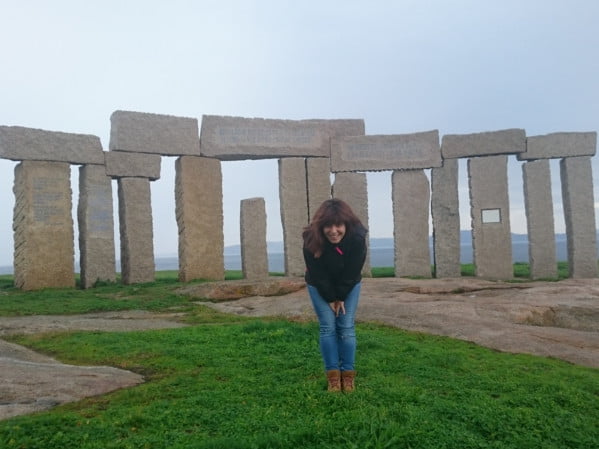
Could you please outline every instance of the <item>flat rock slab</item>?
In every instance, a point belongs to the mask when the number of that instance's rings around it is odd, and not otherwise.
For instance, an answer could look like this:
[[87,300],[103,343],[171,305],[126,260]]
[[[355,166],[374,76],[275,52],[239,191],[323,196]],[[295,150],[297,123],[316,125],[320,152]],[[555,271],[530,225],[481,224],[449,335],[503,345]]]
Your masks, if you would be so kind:
[[[356,319],[360,321],[378,322],[409,330],[453,337],[503,351],[515,353],[527,353],[558,358],[577,364],[599,368],[599,279],[569,280],[550,282],[513,283],[487,281],[471,278],[412,280],[401,278],[372,279],[364,278],[361,298]],[[217,303],[202,303],[220,311],[249,316],[280,316],[295,319],[314,319],[314,313],[306,291],[302,290],[280,297],[249,297],[233,301]]]
[[254,296],[280,296],[295,292],[304,288],[305,284],[304,280],[300,278],[286,277],[270,277],[270,278],[258,280],[243,280],[212,282],[186,286],[178,289],[176,293],[196,298],[207,299],[213,301],[219,301],[236,299]]
[[[76,401],[86,397],[104,394],[119,389],[136,385],[143,382],[143,376],[129,371],[106,366],[78,366],[68,365],[18,345],[0,339],[0,419],[46,410],[60,404]],[[90,331],[132,331],[181,327],[186,325],[173,320],[180,314],[155,314],[144,311],[125,311],[100,313],[81,315],[6,317],[0,317],[0,335],[29,334],[46,332],[79,330]]]

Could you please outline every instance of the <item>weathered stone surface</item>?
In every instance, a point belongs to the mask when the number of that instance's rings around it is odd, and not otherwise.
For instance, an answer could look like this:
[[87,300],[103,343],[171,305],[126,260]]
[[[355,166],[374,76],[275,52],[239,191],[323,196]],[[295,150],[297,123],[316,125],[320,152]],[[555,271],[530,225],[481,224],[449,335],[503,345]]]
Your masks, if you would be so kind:
[[360,136],[365,134],[365,123],[363,119],[309,119],[302,122],[314,123],[325,129],[330,137],[353,136]]
[[200,144],[202,156],[217,158],[221,160],[234,160],[297,157],[329,157],[330,153],[329,132],[328,127],[323,125],[321,120],[304,120],[300,121],[204,115],[202,118]]
[[597,277],[596,223],[594,205],[593,183],[591,157],[573,157],[560,160],[560,168],[562,188],[562,197],[566,228],[569,266],[570,276],[574,278],[588,278]]
[[279,160],[279,191],[281,219],[283,228],[285,273],[288,276],[302,276],[305,272],[305,263],[303,257],[303,244],[302,233],[303,229],[309,222],[306,171],[305,159],[301,158],[286,158]]
[[518,160],[527,160],[584,156],[594,156],[596,152],[597,132],[560,132],[544,135],[527,137],[526,142],[526,151],[517,155]]
[[444,159],[442,167],[433,168],[431,172],[431,205],[433,232],[435,274],[436,278],[448,278],[461,276],[460,252],[460,225],[458,183],[458,161],[454,159]]
[[68,163],[55,162],[23,161],[16,166],[14,187],[15,201],[13,220],[14,240],[14,282],[16,287],[25,290],[33,290],[51,287],[75,287],[74,266],[74,237],[70,180],[70,167]]
[[330,158],[306,158],[307,189],[308,193],[308,217],[311,219],[318,208],[324,201],[331,198],[330,162]]
[[510,154],[516,154],[526,151],[526,135],[524,129],[508,129],[504,130],[486,132],[469,134],[453,135],[444,135],[442,139],[441,153],[444,159],[451,158],[460,158],[480,156]]
[[191,155],[200,156],[198,122],[196,118],[192,118],[127,111],[115,111],[111,116],[111,129],[109,149],[130,152],[149,153],[172,156]]
[[199,299],[207,299],[211,301],[226,301],[251,296],[279,296],[284,295],[304,289],[305,285],[303,278],[293,277],[272,277],[267,279],[255,280],[244,280],[197,284],[182,287],[176,291],[177,293]]
[[130,284],[150,282],[155,281],[155,268],[153,238],[153,230],[151,200],[150,181],[144,178],[118,178],[119,215],[121,263],[122,280],[124,284]]
[[160,178],[161,159],[160,155],[136,153],[129,153],[118,151],[110,151],[105,153],[105,158],[106,174],[113,178],[136,177],[147,178],[151,180],[156,180]]
[[412,169],[438,167],[442,165],[438,130],[425,132],[397,135],[375,135],[331,138],[331,168],[332,172],[355,171],[366,171]]
[[429,216],[430,194],[429,182],[423,170],[408,170],[404,171],[394,171],[392,175],[392,193],[394,224],[395,265],[395,276],[412,276],[431,277],[431,272],[429,242]]
[[83,288],[90,288],[98,281],[107,281],[112,282],[116,281],[116,271],[113,205],[112,185],[103,165],[85,165],[79,168],[79,188],[78,221],[80,257],[80,281]]
[[470,203],[472,223],[472,235],[473,257],[476,272],[476,276],[491,279],[507,280],[513,278],[512,253],[507,174],[507,156],[490,156],[483,158],[473,158],[468,160],[468,168],[470,191]]
[[195,279],[224,280],[224,245],[223,222],[222,178],[221,163],[215,159],[190,156],[181,156],[175,163],[176,176],[175,183],[176,215],[179,234],[179,279],[184,282]]
[[553,210],[553,204],[551,188],[551,173],[548,159],[528,162],[522,165],[524,195],[527,223],[527,231],[529,246],[530,277],[534,279],[553,278],[557,276],[557,267]]
[[104,164],[104,159],[102,147],[99,137],[92,135],[76,134],[59,132],[16,126],[0,126],[0,157],[18,161],[27,160],[65,162],[73,164]]
[[241,201],[240,208],[240,233],[241,253],[242,271],[245,279],[263,279],[268,278],[268,261],[266,237],[266,214],[264,198],[249,198]]
[[[368,201],[367,182],[366,173],[361,173],[344,172],[335,174],[335,178],[332,191],[333,197],[341,199],[349,205],[365,227],[369,228]],[[363,277],[371,277],[370,253],[368,252],[362,272]]]

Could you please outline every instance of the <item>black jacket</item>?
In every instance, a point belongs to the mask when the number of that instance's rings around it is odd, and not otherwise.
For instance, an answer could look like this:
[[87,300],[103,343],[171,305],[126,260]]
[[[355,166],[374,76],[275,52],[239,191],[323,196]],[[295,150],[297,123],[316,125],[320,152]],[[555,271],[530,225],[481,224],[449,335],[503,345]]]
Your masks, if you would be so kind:
[[304,247],[303,253],[306,266],[305,280],[307,284],[316,287],[321,296],[328,302],[343,301],[355,285],[362,280],[361,272],[366,259],[366,229],[361,228],[356,230],[350,235],[346,235],[338,245],[333,245],[327,240],[321,256],[317,258]]

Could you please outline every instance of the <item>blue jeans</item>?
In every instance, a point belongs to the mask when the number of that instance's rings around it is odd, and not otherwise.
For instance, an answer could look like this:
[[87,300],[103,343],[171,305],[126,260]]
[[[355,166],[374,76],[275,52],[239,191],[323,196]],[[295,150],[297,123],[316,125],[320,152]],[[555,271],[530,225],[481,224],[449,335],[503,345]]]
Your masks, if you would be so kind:
[[361,283],[357,283],[350,292],[344,302],[346,314],[339,312],[339,317],[335,315],[328,302],[323,299],[315,286],[306,285],[320,325],[320,348],[326,370],[354,370],[356,346],[355,324],[354,319],[360,296]]

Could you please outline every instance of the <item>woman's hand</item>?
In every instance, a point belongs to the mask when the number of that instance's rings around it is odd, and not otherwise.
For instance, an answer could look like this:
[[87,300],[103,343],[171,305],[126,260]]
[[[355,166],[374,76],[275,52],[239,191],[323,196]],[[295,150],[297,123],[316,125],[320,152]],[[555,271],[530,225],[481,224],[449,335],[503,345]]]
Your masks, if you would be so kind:
[[335,314],[335,316],[339,316],[339,313],[345,314],[346,313],[344,305],[344,301],[336,301],[329,303],[329,304],[331,308]]

